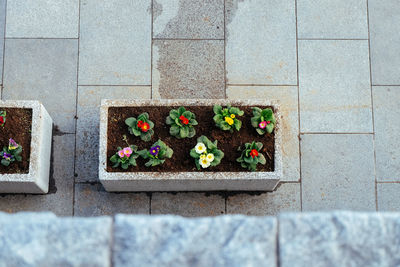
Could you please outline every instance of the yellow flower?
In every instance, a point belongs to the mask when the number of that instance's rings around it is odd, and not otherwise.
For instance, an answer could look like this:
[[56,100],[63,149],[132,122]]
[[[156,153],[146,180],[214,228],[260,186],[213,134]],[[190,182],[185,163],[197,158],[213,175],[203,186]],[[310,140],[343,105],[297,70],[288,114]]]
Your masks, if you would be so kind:
[[231,114],[230,116],[232,119],[235,118],[235,114]]
[[205,154],[201,154],[203,155],[200,155],[200,160],[202,160],[206,159],[206,155]]
[[233,119],[229,117],[225,117],[225,120],[229,125],[233,125],[234,124],[234,120]]

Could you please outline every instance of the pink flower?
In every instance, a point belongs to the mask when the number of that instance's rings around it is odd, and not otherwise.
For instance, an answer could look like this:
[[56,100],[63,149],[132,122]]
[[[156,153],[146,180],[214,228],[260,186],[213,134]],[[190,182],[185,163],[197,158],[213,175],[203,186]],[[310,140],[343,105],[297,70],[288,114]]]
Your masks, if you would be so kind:
[[259,123],[259,127],[262,129],[264,129],[266,127],[267,123],[266,121],[263,121]]
[[123,149],[123,153],[128,157],[130,157],[131,153],[132,155],[132,149],[130,147],[126,147]]
[[124,152],[125,151],[122,150],[118,151],[118,154],[120,158],[123,158],[124,156]]

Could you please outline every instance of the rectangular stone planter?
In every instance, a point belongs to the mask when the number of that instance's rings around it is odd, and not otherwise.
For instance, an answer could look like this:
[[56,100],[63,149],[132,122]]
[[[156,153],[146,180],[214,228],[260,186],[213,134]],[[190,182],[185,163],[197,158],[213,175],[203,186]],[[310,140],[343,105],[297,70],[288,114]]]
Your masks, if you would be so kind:
[[50,165],[50,161],[52,137],[52,119],[42,104],[37,101],[18,101],[11,100],[7,101],[0,101],[0,108],[23,108],[32,109],[32,123],[31,136],[30,155],[29,172],[25,174],[0,174],[0,193],[27,193],[40,194],[48,192]]
[[[235,190],[239,191],[246,190],[255,190],[270,191],[274,190],[279,181],[282,174],[281,128],[280,121],[281,118],[277,102],[265,100],[227,100],[223,99],[207,100],[170,100],[102,100],[100,115],[100,134],[99,157],[99,178],[104,187],[108,191],[202,191]],[[108,108],[113,107],[157,106],[212,106],[216,104],[226,105],[230,103],[233,106],[270,106],[274,107],[277,122],[275,130],[275,139],[274,172],[251,172],[247,171],[239,172],[129,172],[106,172],[107,154],[107,140]]]

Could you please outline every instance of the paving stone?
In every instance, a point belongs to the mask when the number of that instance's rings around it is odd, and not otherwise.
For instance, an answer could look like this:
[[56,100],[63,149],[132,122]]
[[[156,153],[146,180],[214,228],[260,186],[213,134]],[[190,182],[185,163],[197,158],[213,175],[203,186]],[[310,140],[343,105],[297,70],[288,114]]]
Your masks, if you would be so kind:
[[400,8],[400,2],[395,0],[369,0],[369,21],[371,62],[372,82],[375,85],[400,85],[400,78],[399,74],[400,70],[400,54],[398,53],[400,40],[400,22],[399,18]]
[[120,213],[148,214],[150,209],[150,202],[149,197],[144,193],[107,193],[100,184],[83,184],[77,183],[75,186],[75,193],[74,216],[89,216],[112,215]]
[[400,251],[399,247],[400,239],[400,218],[398,213],[391,214],[379,213],[364,213],[336,212],[334,213],[310,213],[306,214],[302,213],[284,214],[279,216],[279,257],[280,266],[285,267],[310,266],[400,266]]
[[151,0],[136,1],[124,0],[81,0],[80,23],[80,43],[79,66],[79,85],[150,85],[151,81]]
[[7,0],[7,24],[6,37],[45,38],[78,38],[79,12],[79,0],[27,0],[23,1],[15,0]]
[[110,266],[111,253],[110,248],[112,240],[112,218],[58,218],[51,213],[22,213],[11,215],[0,213],[0,249],[1,267],[12,266],[97,266]]
[[377,192],[378,210],[381,211],[400,211],[400,195],[399,197],[400,184],[398,183],[378,183],[377,186]]
[[298,35],[299,38],[323,38],[338,39],[342,38],[355,39],[368,39],[367,5],[367,1],[363,0],[352,0],[354,1],[338,0],[333,1],[327,0],[299,0],[297,3],[297,13]]
[[299,144],[298,99],[298,87],[286,86],[229,86],[228,85],[226,94],[228,99],[254,99],[252,98],[263,99],[276,100],[280,101],[280,110],[283,119],[282,122],[282,141],[283,167],[283,176],[281,181],[300,181],[300,165]]
[[195,98],[225,98],[224,58],[224,41],[218,40],[153,40],[153,75],[152,79],[153,89],[152,97],[157,99],[162,98],[172,98],[176,99]]
[[276,215],[282,212],[291,211],[301,211],[300,187],[300,183],[283,183],[273,192],[269,192],[258,195],[241,194],[229,196],[227,200],[227,213],[231,213],[248,215],[255,216]]
[[24,100],[38,100],[42,102],[52,118],[55,125],[60,131],[71,133],[75,131],[76,98],[78,44],[78,40],[48,39],[7,39],[5,45],[4,80],[3,99]]
[[65,134],[67,135],[53,136],[52,153],[52,163],[51,168],[49,193],[45,195],[15,194],[0,194],[0,210],[11,213],[22,211],[50,211],[59,216],[72,216],[73,212],[74,162],[74,150],[75,136],[72,134]]
[[226,0],[226,75],[228,84],[258,84],[281,85],[297,85],[296,32],[295,0],[283,0],[279,1],[273,0],[256,0],[252,1]]
[[306,211],[339,209],[362,210],[375,210],[375,188],[374,165],[373,136],[368,134],[363,135],[353,134],[348,135],[328,134],[321,135],[317,134],[301,135],[302,199],[302,210]]
[[[0,0],[0,63],[3,62],[3,54],[5,30],[5,24],[6,6],[6,0]],[[2,76],[3,70],[3,64],[0,64],[1,85],[2,84],[3,84]]]
[[275,218],[269,217],[222,216],[210,218],[202,218],[190,219],[174,216],[134,216],[118,215],[115,217],[114,230],[113,261],[115,267],[128,266],[133,262],[139,266],[277,266],[277,222]]
[[153,193],[151,201],[151,214],[174,214],[188,217],[205,216],[215,216],[220,215],[225,213],[225,199],[221,196],[216,194],[196,193]]
[[[75,163],[77,176],[75,180],[79,182],[92,181],[98,181],[99,161],[98,157],[99,133],[99,112],[101,99],[151,99],[151,86],[145,86],[136,87],[114,86],[110,87],[104,86],[97,86],[93,87],[85,86],[78,86],[77,124],[76,147],[76,158]],[[88,153],[88,147],[90,147],[91,153]]]
[[304,40],[299,42],[299,78],[300,106],[301,124],[300,128],[301,132],[372,132],[371,95],[368,47],[368,41],[364,40],[326,40],[312,41]]
[[378,87],[374,86],[373,89],[374,114],[375,132],[376,169],[377,181],[400,181],[400,152],[399,150],[400,126],[398,122],[400,114],[400,87]]
[[224,0],[209,0],[205,1],[179,0],[153,0],[153,38],[175,38],[198,39],[224,39]]

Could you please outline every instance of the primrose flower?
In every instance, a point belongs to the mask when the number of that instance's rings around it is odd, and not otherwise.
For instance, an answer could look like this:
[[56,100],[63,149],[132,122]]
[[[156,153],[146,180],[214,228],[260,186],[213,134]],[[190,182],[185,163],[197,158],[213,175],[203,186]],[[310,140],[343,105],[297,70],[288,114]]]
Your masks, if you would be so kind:
[[231,114],[230,116],[232,119],[235,118],[235,114]]
[[126,147],[123,149],[123,153],[128,157],[130,157],[131,153],[132,155],[132,149],[130,147]]
[[252,149],[250,153],[250,156],[253,158],[258,156],[259,154],[257,150],[256,149]]
[[214,159],[214,155],[212,153],[208,153],[210,154],[207,154],[206,158],[208,162],[212,162]]
[[263,121],[259,123],[259,127],[262,129],[264,129],[268,123],[265,121]]
[[18,148],[19,145],[11,138],[9,140],[9,150],[13,150]]
[[268,124],[269,124],[272,122],[270,121],[265,122]]
[[4,124],[4,116],[0,116],[0,124]]
[[124,156],[124,150],[120,150],[119,152],[118,150],[118,154],[120,158],[123,158]]
[[200,155],[200,160],[206,159],[206,155],[205,154],[201,154],[203,155]]
[[202,167],[202,168],[206,168],[210,166],[210,162],[206,159],[202,159],[204,160],[199,160],[199,162]]
[[150,128],[149,124],[146,122],[144,122],[141,128],[141,129],[143,132],[147,132]]
[[6,152],[3,152],[3,155],[2,155],[4,159],[9,160],[11,160],[12,156],[12,155]]
[[158,150],[156,145],[155,147],[151,147],[149,151],[152,156],[156,156],[158,153],[160,149],[159,147]]
[[137,126],[138,128],[142,128],[144,124],[144,122],[140,120],[140,121],[137,122]]
[[160,150],[160,146],[158,145],[154,147],[156,148],[155,149],[158,151]]
[[196,153],[201,154],[205,152],[206,152],[206,148],[205,144],[200,142],[201,143],[198,143],[195,147],[195,149]]
[[229,125],[233,125],[234,124],[234,120],[230,117],[225,117],[225,123],[226,121]]

